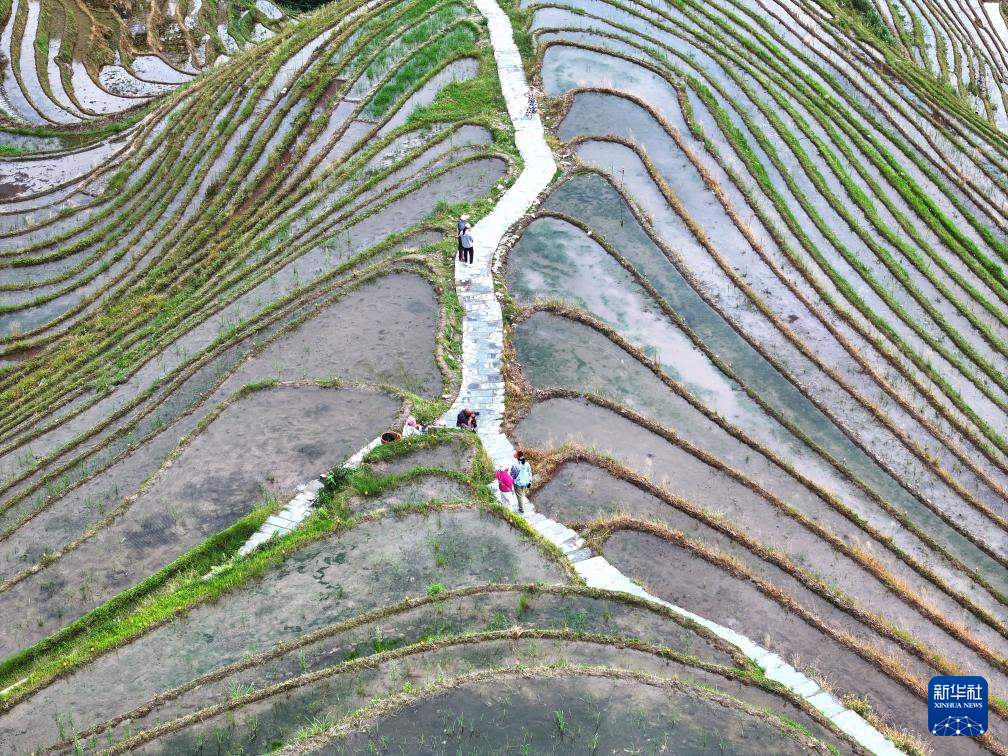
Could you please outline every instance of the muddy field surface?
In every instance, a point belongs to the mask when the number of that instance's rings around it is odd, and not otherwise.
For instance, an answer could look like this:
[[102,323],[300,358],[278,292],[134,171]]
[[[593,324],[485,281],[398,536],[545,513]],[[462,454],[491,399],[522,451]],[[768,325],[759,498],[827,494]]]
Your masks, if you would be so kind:
[[544,680],[517,679],[465,685],[429,701],[421,701],[380,720],[365,729],[331,742],[318,752],[335,755],[365,752],[385,743],[408,752],[444,754],[463,752],[519,752],[524,748],[534,753],[623,752],[629,749],[640,752],[705,753],[809,753],[805,744],[781,734],[780,728],[758,720],[755,716],[686,692],[672,691],[629,681],[589,677]]
[[0,650],[5,656],[43,637],[151,573],[269,499],[284,500],[295,492],[295,486],[318,476],[337,460],[348,456],[396,419],[401,404],[397,398],[374,392],[303,387],[283,387],[258,391],[236,401],[189,444],[155,481],[117,520],[78,547],[0,597],[4,612],[21,619],[6,625],[0,636]]
[[[127,710],[155,694],[219,667],[324,626],[393,603],[407,596],[423,596],[432,582],[450,588],[487,583],[565,582],[560,569],[538,553],[535,546],[498,518],[472,510],[460,510],[426,515],[391,516],[304,547],[256,583],[226,595],[214,604],[196,607],[187,616],[138,638],[79,674],[71,687],[64,687],[60,704],[79,727],[105,719],[110,710]],[[18,743],[30,733],[15,711],[0,719],[6,743]]]
[[[745,634],[778,653],[799,670],[809,666],[815,675],[829,681],[834,689],[868,696],[879,713],[922,736],[928,736],[918,719],[907,713],[920,710],[927,703],[872,664],[841,645],[761,592],[748,580],[735,577],[699,557],[649,534],[622,531],[613,535],[606,543],[605,554],[611,563],[626,574],[641,580],[647,589],[662,598]],[[959,743],[961,737],[949,745],[949,753],[976,753],[980,751],[975,742]]]
[[[134,717],[129,727],[135,732],[227,699],[238,686],[265,688],[301,674],[321,670],[346,660],[412,644],[421,639],[444,638],[469,632],[498,630],[514,626],[547,629],[571,628],[576,631],[633,637],[731,668],[733,659],[706,639],[650,609],[579,595],[568,596],[516,589],[441,600],[330,634],[324,638],[195,688],[155,706],[145,715]],[[119,657],[129,649],[99,658],[88,668],[53,683],[0,720],[0,739],[13,738],[14,732],[34,732],[39,743],[56,741],[59,733],[52,712],[83,730],[97,721],[96,717],[125,712],[142,701],[146,691],[157,689],[152,679],[145,679],[135,686],[115,686],[107,691],[97,685],[120,672],[132,660]],[[94,703],[84,706],[78,695],[79,689],[94,689]],[[123,724],[111,728],[116,741],[126,733],[128,726]],[[259,651],[266,653],[272,648],[264,642]]]
[[239,370],[223,388],[227,389],[267,377],[289,380],[325,379],[337,378],[390,385],[432,398],[442,393],[442,378],[434,357],[440,307],[431,285],[423,278],[414,274],[394,274],[360,287],[277,340],[256,356],[254,365]]
[[[32,565],[44,552],[54,553],[131,495],[156,470],[184,435],[191,432],[199,421],[243,386],[265,380],[346,380],[387,384],[433,397],[442,392],[442,379],[434,358],[439,308],[430,284],[417,274],[394,274],[369,283],[326,306],[284,334],[263,334],[270,340],[263,346],[259,337],[252,337],[222,356],[183,385],[160,405],[138,431],[153,434],[148,442],[104,472],[52,503],[10,537],[0,541],[0,574],[9,574]],[[13,506],[0,517],[6,526],[40,507],[45,498],[41,492]],[[171,427],[160,427],[194,406],[195,410]],[[370,314],[380,309],[381,318]]]

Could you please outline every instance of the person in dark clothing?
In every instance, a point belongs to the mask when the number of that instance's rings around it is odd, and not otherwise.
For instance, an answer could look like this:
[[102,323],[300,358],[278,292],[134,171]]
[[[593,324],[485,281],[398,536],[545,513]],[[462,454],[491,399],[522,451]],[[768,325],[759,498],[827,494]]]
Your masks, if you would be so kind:
[[538,112],[537,95],[545,94],[543,92],[534,86],[529,86],[529,87],[525,94],[527,98],[527,105],[524,116],[527,120],[533,118]]
[[459,257],[460,261],[471,264],[474,258],[474,241],[471,232],[471,228],[467,223],[459,239],[459,243],[461,248]]
[[462,250],[463,250],[461,238],[468,224],[469,215],[461,215],[457,223],[457,233],[456,233],[459,258],[461,262],[462,259]]
[[476,432],[477,428],[477,413],[470,408],[466,408],[458,413],[456,427],[462,429]]

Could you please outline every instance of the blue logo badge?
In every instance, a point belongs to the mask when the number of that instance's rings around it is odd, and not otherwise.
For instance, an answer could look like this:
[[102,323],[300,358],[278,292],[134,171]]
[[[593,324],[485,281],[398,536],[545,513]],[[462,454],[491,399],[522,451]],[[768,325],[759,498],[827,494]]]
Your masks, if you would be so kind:
[[929,682],[929,713],[928,728],[934,736],[980,736],[988,730],[988,682],[981,676],[934,676]]

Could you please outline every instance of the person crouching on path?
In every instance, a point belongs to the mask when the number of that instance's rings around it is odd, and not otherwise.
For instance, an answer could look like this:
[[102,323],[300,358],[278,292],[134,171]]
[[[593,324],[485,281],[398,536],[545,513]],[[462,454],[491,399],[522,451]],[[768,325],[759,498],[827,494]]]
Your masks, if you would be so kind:
[[509,472],[514,484],[514,488],[518,501],[518,511],[524,514],[524,505],[527,501],[527,496],[528,490],[532,482],[533,473],[531,465],[526,458],[524,452],[520,451],[515,453],[516,463],[512,465]]
[[414,435],[423,433],[423,428],[417,422],[413,416],[409,416],[407,419],[402,431],[402,437],[406,438]]
[[458,413],[456,424],[456,427],[465,430],[473,432],[477,432],[477,413],[470,408],[466,408]]
[[460,261],[470,264],[474,261],[474,241],[471,232],[471,226],[467,223],[459,238],[460,249],[460,253],[459,257]]

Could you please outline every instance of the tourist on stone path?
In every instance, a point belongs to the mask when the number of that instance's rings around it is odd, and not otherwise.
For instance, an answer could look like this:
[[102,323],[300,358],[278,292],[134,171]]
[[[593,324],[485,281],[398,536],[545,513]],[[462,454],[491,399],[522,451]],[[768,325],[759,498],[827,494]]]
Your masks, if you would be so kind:
[[462,250],[463,250],[461,238],[468,224],[469,215],[464,214],[459,217],[457,224],[457,242],[459,257],[462,261]]
[[402,437],[407,438],[414,435],[423,433],[423,429],[417,422],[413,416],[409,416],[407,419],[402,432]]
[[508,469],[501,469],[496,472],[496,477],[498,484],[500,502],[506,506],[510,507],[514,483],[512,478]]
[[471,227],[467,222],[459,238],[460,251],[459,252],[459,260],[468,264],[472,263],[474,259],[474,241],[471,232]]
[[543,95],[544,93],[534,86],[529,86],[529,87],[525,94],[527,98],[527,105],[524,116],[526,119],[530,119],[538,113],[537,95]]
[[478,413],[470,408],[466,408],[459,412],[457,418],[456,427],[465,430],[476,432],[477,430],[477,419]]
[[532,482],[533,473],[531,465],[527,460],[524,452],[520,451],[515,453],[516,463],[511,466],[510,475],[514,482],[514,488],[518,501],[518,511],[524,514],[524,505],[527,501],[527,496],[528,490]]

